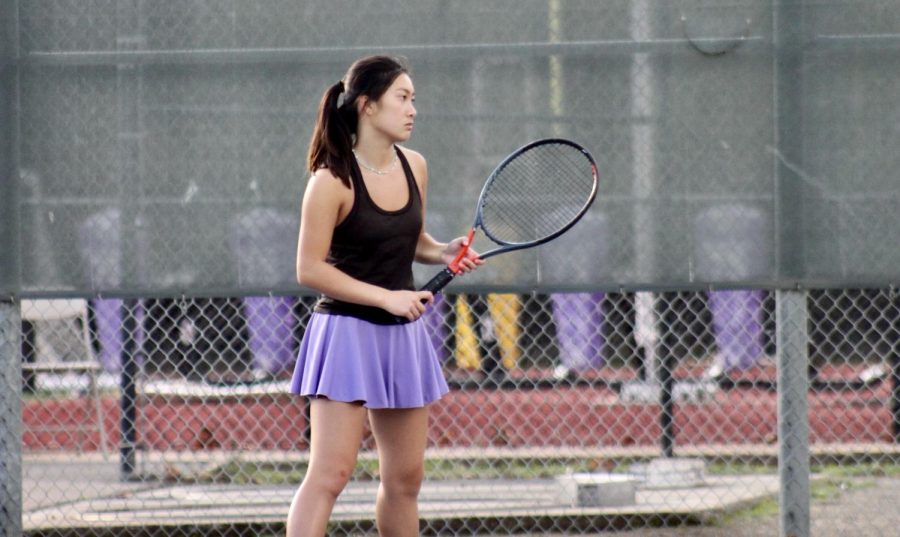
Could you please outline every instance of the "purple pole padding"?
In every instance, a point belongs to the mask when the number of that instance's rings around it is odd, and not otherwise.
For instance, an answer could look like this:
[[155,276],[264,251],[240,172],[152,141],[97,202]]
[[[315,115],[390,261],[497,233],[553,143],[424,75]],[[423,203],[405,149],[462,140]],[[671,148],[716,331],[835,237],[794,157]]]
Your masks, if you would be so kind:
[[603,353],[604,339],[602,334],[604,319],[602,304],[604,297],[604,293],[553,293],[551,297],[554,320],[556,324],[561,363],[569,369],[578,370],[602,367],[604,364]]
[[247,296],[243,298],[245,316],[247,321],[249,336],[249,344],[253,357],[252,365],[254,370],[275,374],[292,367],[296,358],[294,346],[294,329],[297,321],[293,314],[293,310],[296,299],[292,297]]
[[[123,346],[122,325],[122,315],[123,299],[93,299],[91,301],[96,327],[96,336],[100,344],[98,359],[105,371],[115,374],[121,372],[121,358]],[[138,349],[142,348],[143,338],[143,330],[142,330],[144,314],[143,308],[139,305],[134,313],[137,329],[135,336],[136,345]],[[141,353],[138,353],[139,367]]]
[[718,364],[726,371],[733,369],[745,369],[755,364],[762,355],[762,312],[763,292],[759,290],[738,290],[734,291],[711,291],[707,300],[713,319],[713,328],[719,353]]
[[444,300],[443,294],[437,294],[434,298],[434,303],[427,308],[423,316],[423,320],[426,324],[427,329],[429,336],[442,364],[450,358],[450,354],[443,344],[447,335],[446,316],[448,307],[448,303]]
[[[297,218],[294,213],[266,207],[256,207],[238,215],[231,225],[229,244],[236,261],[237,273],[240,285],[249,287],[262,288],[296,283],[294,259],[284,247],[296,241]],[[276,374],[294,365],[296,359],[294,344],[294,328],[297,322],[293,314],[293,307],[296,301],[294,297],[248,296],[243,298],[244,313],[248,328],[249,345],[252,356],[251,366],[255,372]]]
[[[115,288],[123,285],[122,277],[121,212],[117,207],[107,207],[88,216],[78,227],[78,241],[88,285],[93,289]],[[106,372],[117,374],[121,371],[121,355],[123,347],[122,326],[122,299],[110,299],[99,298],[89,300],[94,313],[99,352],[98,359]],[[146,252],[150,252],[148,236],[139,216],[133,216],[135,227],[134,234],[136,279],[143,282],[146,264]],[[144,310],[139,301],[134,313],[137,329],[134,335],[137,350],[142,348]],[[142,354],[138,352],[137,359],[140,367]]]

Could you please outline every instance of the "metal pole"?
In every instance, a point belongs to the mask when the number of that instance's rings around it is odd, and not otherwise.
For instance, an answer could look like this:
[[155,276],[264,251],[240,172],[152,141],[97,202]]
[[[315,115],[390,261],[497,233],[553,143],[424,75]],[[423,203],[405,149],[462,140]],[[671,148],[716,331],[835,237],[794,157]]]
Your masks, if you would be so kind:
[[123,302],[121,314],[123,321],[121,330],[123,339],[121,384],[120,419],[121,438],[120,449],[120,460],[121,480],[126,481],[133,479],[136,465],[136,429],[137,410],[136,380],[138,372],[138,364],[136,358],[136,340],[135,335],[137,329],[135,315],[137,304],[137,299],[128,299]]
[[0,244],[5,249],[0,258],[0,292],[4,293],[0,301],[0,537],[22,536],[23,523],[22,460],[22,416],[21,323],[18,303],[9,296],[19,289],[21,282],[19,190],[19,178],[16,174],[19,112],[18,103],[18,32],[17,5],[7,1],[0,9],[0,126],[0,233]]
[[[557,53],[548,57],[550,75],[549,79],[550,111],[554,118],[561,118],[565,115],[564,83],[562,56]],[[555,44],[562,42],[562,8],[560,0],[549,0],[548,7],[548,42]],[[553,134],[558,137],[562,136],[562,123],[557,120],[552,123]]]
[[[117,152],[119,170],[122,279],[114,284],[124,288],[134,284],[137,272],[136,222],[141,217],[135,203],[139,190],[141,167],[142,126],[140,105],[142,89],[142,67],[124,61],[117,65],[117,124],[119,138]],[[123,320],[121,331],[123,338],[121,385],[121,434],[120,457],[121,479],[126,481],[134,478],[136,455],[136,379],[138,372],[135,337],[137,328],[135,318],[137,299],[128,299],[123,302],[121,315]],[[116,4],[117,30],[116,42],[118,51],[131,51],[143,49],[147,43],[142,31],[142,0],[125,0]]]
[[674,382],[671,371],[668,367],[671,363],[667,358],[663,360],[664,364],[660,369],[660,403],[661,407],[660,422],[662,431],[661,442],[661,448],[663,456],[667,458],[674,457],[675,434],[674,427],[674,403],[673,398]]
[[900,444],[900,344],[896,340],[893,345],[894,348],[890,355],[892,387],[891,405],[892,421],[892,427],[894,443]]
[[0,300],[0,537],[22,536],[23,525],[22,448],[22,416],[21,323],[18,305],[10,295],[20,288],[21,276],[19,213],[19,179],[16,173],[19,112],[17,98],[19,73],[16,62],[18,57],[18,24],[16,6],[7,1],[0,9],[0,126],[0,233],[0,244],[5,249],[0,258],[0,291],[4,296]]
[[0,537],[12,537],[22,535],[23,498],[22,485],[22,424],[21,393],[22,375],[20,357],[20,336],[21,322],[17,304],[9,299],[2,299],[0,303]]
[[896,289],[892,288],[890,292],[890,300],[888,309],[891,320],[892,318],[891,326],[888,331],[888,340],[890,344],[889,363],[890,364],[892,393],[891,400],[892,428],[894,442],[900,445],[900,295]]
[[[660,422],[662,434],[661,441],[661,448],[664,457],[670,458],[674,457],[675,435],[675,420],[674,397],[675,382],[673,374],[677,361],[669,346],[664,344],[657,347],[660,366],[658,371],[660,388],[660,405],[661,409]],[[667,301],[663,307],[664,312],[669,306],[670,302]],[[659,318],[665,319],[664,313],[658,312]]]
[[[650,53],[636,50],[632,55],[631,74],[631,114],[632,118],[631,141],[633,154],[632,169],[634,180],[632,190],[635,204],[633,233],[637,258],[638,278],[643,282],[653,281],[656,264],[655,212],[651,200],[654,194],[656,125],[654,121],[657,113],[656,76]],[[672,457],[674,452],[674,411],[671,398],[673,386],[671,372],[665,369],[672,366],[667,350],[660,347],[661,336],[659,326],[660,305],[655,294],[648,292],[637,292],[635,296],[635,339],[643,354],[642,370],[648,384],[658,383],[660,390],[661,415],[660,422],[662,430],[661,449],[665,457]],[[648,0],[637,0],[631,4],[629,31],[632,39],[640,41],[654,38],[653,9]]]
[[802,0],[776,0],[774,16],[775,33],[773,103],[775,118],[773,171],[775,187],[775,251],[778,279],[783,282],[802,281],[805,276],[804,224],[802,207],[804,202],[802,170],[804,161],[803,132],[803,73],[802,57],[804,46],[804,28]]
[[806,293],[799,291],[776,291],[777,309],[778,422],[780,491],[779,504],[781,535],[785,537],[809,537],[810,524],[809,449],[809,429],[807,396],[809,383],[807,371],[808,357],[808,347]]
[[[271,47],[249,48],[155,49],[92,51],[30,51],[23,58],[24,65],[77,66],[100,66],[124,63],[139,65],[163,65],[274,64],[282,63],[306,65],[311,64],[348,63],[371,51],[371,45],[344,47]],[[381,53],[406,56],[414,59],[416,64],[430,60],[467,60],[489,56],[513,58],[551,56],[583,56],[626,57],[634,55],[660,55],[694,54],[692,46],[702,45],[717,46],[725,39],[734,39],[729,36],[714,36],[693,39],[677,38],[573,40],[557,43],[540,41],[520,43],[503,43],[421,44],[386,46],[377,48]],[[766,36],[750,36],[742,40],[741,49],[762,53],[766,52],[768,41]],[[900,47],[900,36],[878,43],[879,47]],[[836,50],[843,50],[857,45],[855,41],[832,44]],[[643,4],[648,0],[635,0]]]
[[[802,281],[805,273],[802,209],[803,200],[802,183],[797,175],[803,164],[803,53],[806,30],[803,0],[776,0],[773,4],[773,29],[775,45],[773,63],[774,80],[773,91],[775,121],[773,170],[775,184],[776,254],[778,278],[782,281]],[[781,290],[776,292],[778,377],[778,420],[780,493],[779,504],[781,536],[807,537],[810,529],[809,452],[808,438],[809,430],[807,407],[808,374],[806,293],[796,290]]]

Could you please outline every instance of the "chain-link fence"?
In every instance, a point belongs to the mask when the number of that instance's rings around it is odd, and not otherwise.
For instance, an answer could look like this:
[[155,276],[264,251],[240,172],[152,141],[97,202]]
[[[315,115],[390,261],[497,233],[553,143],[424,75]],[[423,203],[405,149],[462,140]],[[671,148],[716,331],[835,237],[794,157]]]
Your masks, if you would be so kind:
[[10,193],[16,218],[16,263],[1,276],[13,290],[35,295],[81,290],[135,296],[215,296],[296,292],[291,257],[277,241],[266,257],[247,247],[295,230],[305,178],[303,160],[319,97],[359,55],[378,51],[406,55],[411,62],[420,112],[411,145],[430,159],[429,219],[439,238],[460,235],[483,180],[504,156],[535,138],[572,138],[596,155],[601,177],[601,195],[583,225],[584,235],[597,237],[581,255],[592,260],[607,252],[598,266],[576,262],[547,271],[540,253],[529,251],[491,264],[469,281],[484,291],[548,289],[701,289],[708,285],[750,287],[882,287],[893,282],[900,254],[883,239],[896,234],[895,122],[889,120],[900,99],[896,49],[900,9],[885,0],[826,3],[750,0],[724,4],[704,0],[579,2],[556,0],[472,2],[290,2],[16,2],[6,76],[17,99],[6,104],[13,128],[4,148],[13,156]]
[[[593,532],[700,523],[707,534],[770,535],[779,489],[779,397],[808,404],[811,508],[826,505],[846,522],[836,530],[880,535],[898,521],[887,489],[896,492],[898,480],[898,298],[893,290],[814,291],[802,294],[808,317],[808,367],[803,369],[808,393],[778,394],[775,294],[759,290],[663,293],[646,296],[632,293],[476,294],[444,295],[426,316],[452,391],[431,407],[425,481],[421,504],[422,530],[429,533]],[[71,535],[74,528],[99,534],[145,534],[151,526],[160,535],[278,533],[309,459],[306,401],[287,393],[295,352],[313,302],[312,297],[259,296],[238,298],[28,301],[22,303],[24,526],[30,535]],[[353,533],[373,532],[374,487],[379,475],[374,440],[366,433],[354,477],[335,508],[333,529]],[[136,360],[134,409],[123,409],[123,354]],[[133,436],[134,460],[123,466],[122,450],[126,433]],[[842,501],[868,495],[870,512]],[[742,527],[755,516],[761,518],[760,534]]]
[[[288,506],[310,460],[307,402],[287,394],[297,348],[315,299],[293,282],[299,202],[305,185],[304,157],[318,99],[355,58],[375,51],[405,55],[411,62],[419,113],[410,146],[429,158],[428,231],[441,240],[462,234],[483,179],[508,152],[538,137],[568,137],[586,146],[598,160],[602,182],[597,202],[576,228],[542,248],[498,257],[439,297],[424,319],[452,390],[430,409],[425,481],[420,498],[421,530],[433,534],[593,533],[616,529],[636,535],[803,535],[891,535],[900,521],[893,506],[900,487],[900,315],[896,288],[900,251],[890,240],[900,234],[896,112],[900,106],[900,4],[886,0],[815,2],[796,0],[698,0],[290,1],[13,1],[0,6],[0,243],[0,530],[5,535],[273,535],[283,533]],[[331,528],[335,533],[374,534],[374,497],[379,477],[375,441],[367,429],[355,474],[336,506]],[[433,267],[416,268],[417,282],[430,278]]]

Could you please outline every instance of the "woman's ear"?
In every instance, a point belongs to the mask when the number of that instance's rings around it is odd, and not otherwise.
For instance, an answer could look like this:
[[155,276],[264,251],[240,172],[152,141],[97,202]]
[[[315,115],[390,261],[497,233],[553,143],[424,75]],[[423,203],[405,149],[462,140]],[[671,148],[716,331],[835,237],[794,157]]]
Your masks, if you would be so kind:
[[371,102],[367,96],[362,95],[358,99],[357,104],[358,108],[357,112],[359,117],[361,117],[366,114],[371,114]]

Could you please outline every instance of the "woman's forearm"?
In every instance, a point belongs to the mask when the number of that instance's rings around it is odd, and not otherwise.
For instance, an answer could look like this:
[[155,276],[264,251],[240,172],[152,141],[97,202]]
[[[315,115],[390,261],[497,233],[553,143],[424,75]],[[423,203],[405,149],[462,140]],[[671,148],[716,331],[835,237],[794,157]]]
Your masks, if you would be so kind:
[[301,262],[297,265],[297,279],[299,284],[308,287],[336,300],[369,306],[382,307],[385,301],[386,289],[356,279],[324,261],[317,261],[306,263]]
[[443,253],[447,247],[447,243],[442,243],[437,241],[427,233],[422,233],[417,244],[415,259],[417,262],[425,264],[444,264]]

